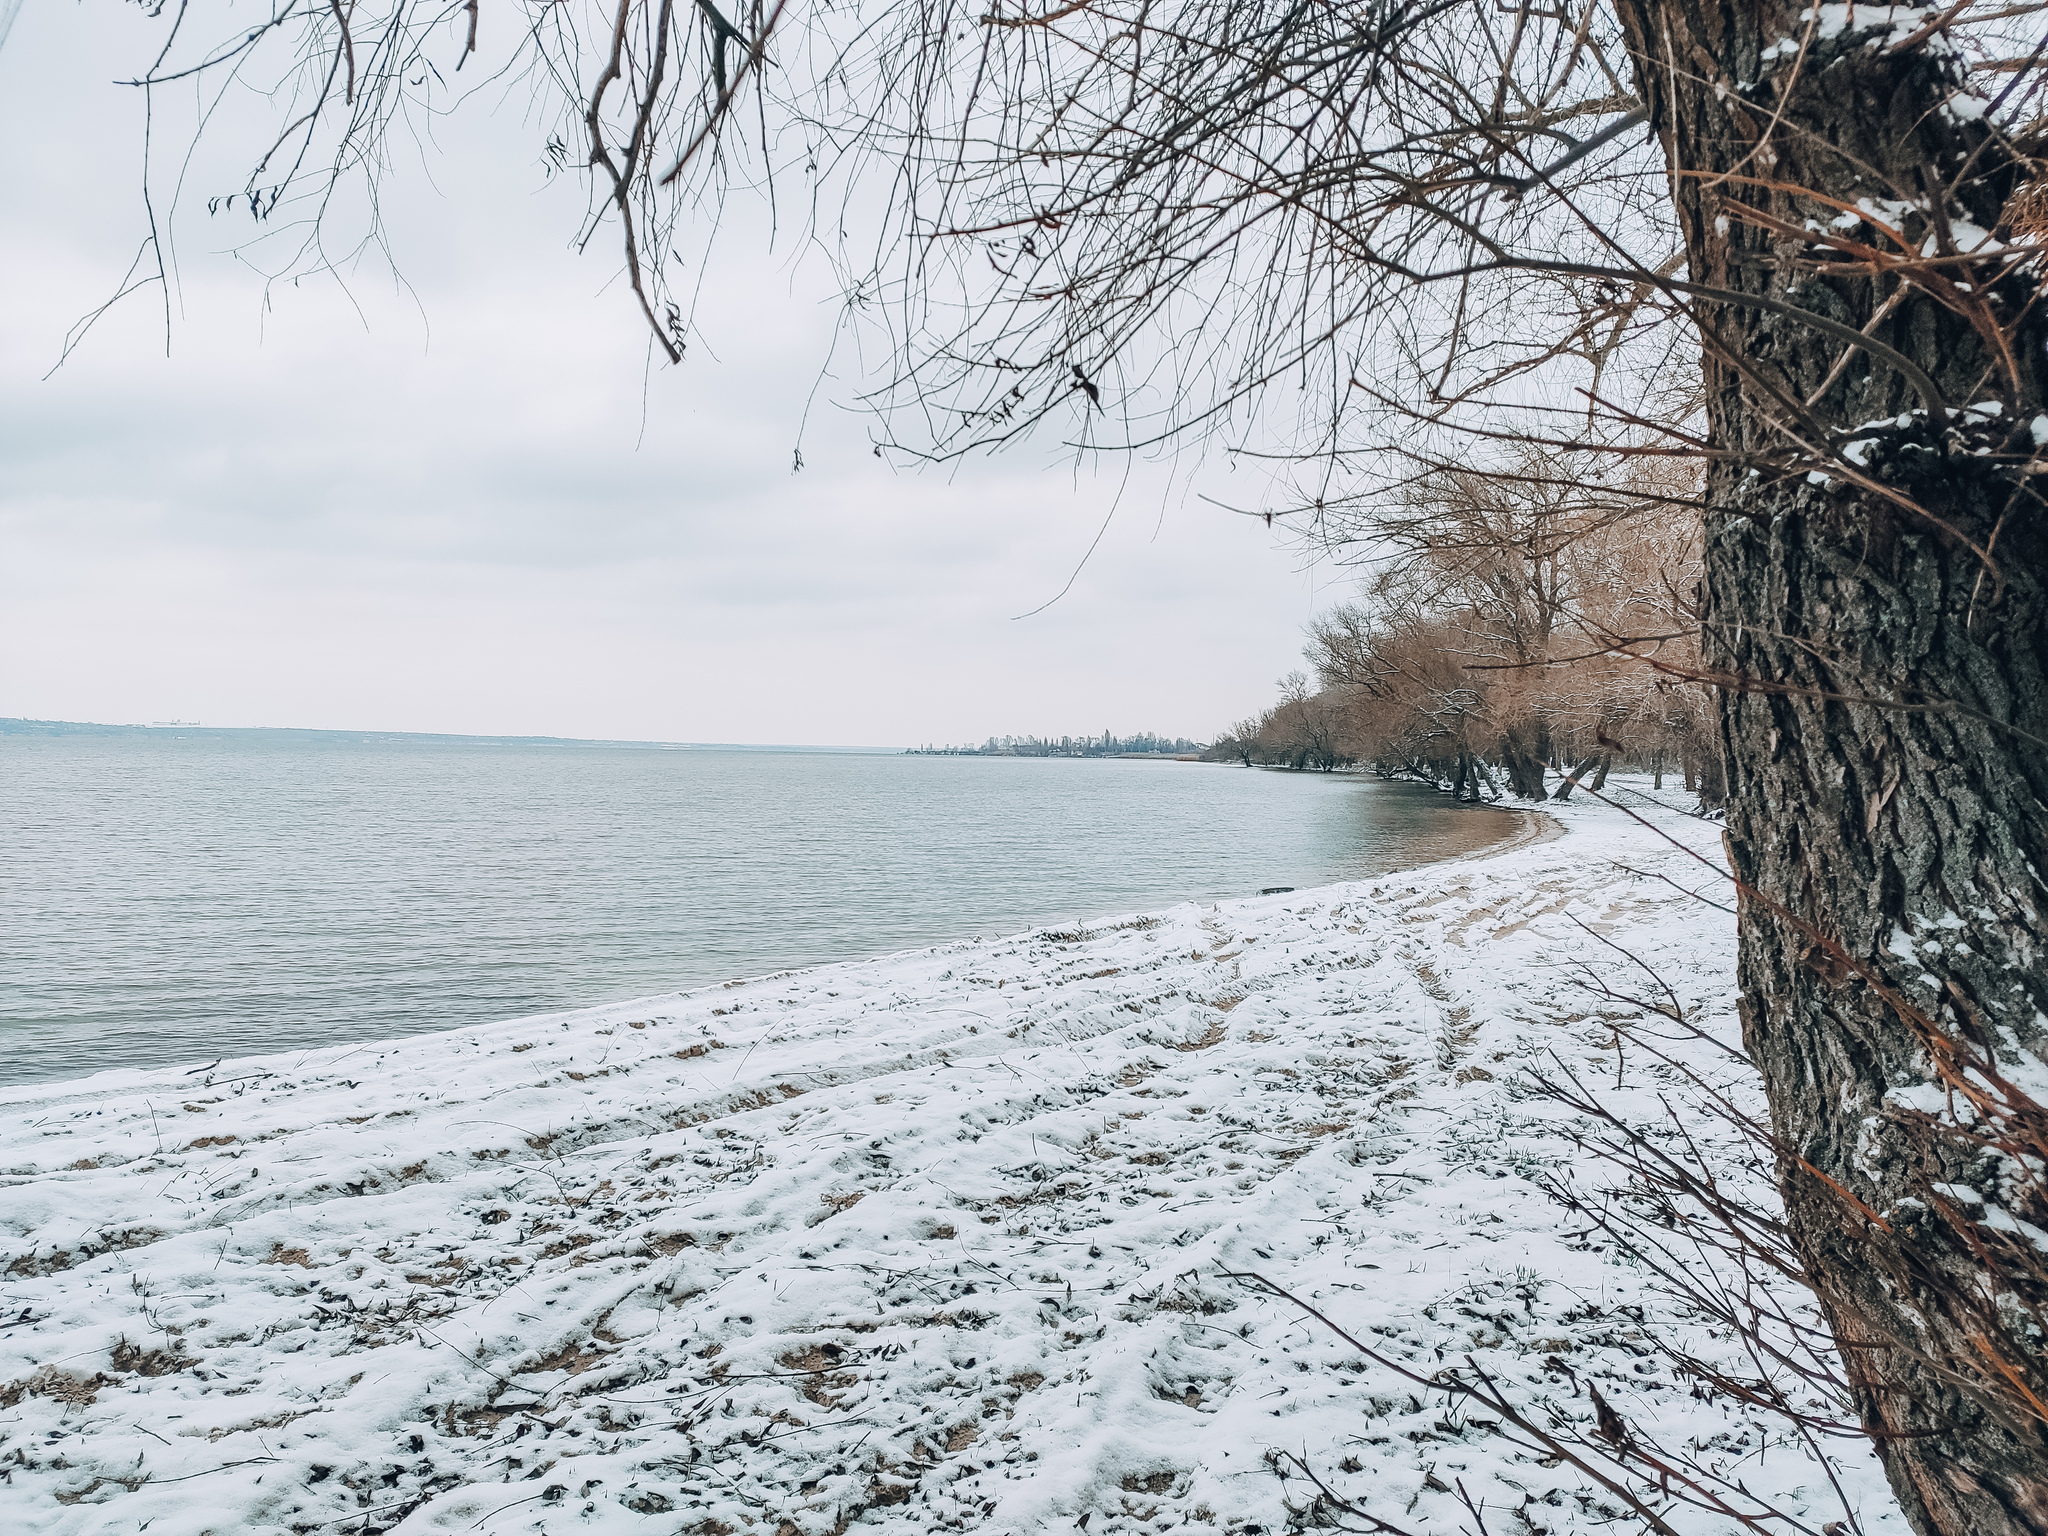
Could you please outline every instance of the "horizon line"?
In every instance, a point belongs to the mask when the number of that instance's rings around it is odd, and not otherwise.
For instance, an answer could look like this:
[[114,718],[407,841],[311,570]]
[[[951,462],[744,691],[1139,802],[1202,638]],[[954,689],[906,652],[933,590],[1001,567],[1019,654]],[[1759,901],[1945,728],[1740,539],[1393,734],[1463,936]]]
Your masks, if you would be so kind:
[[587,738],[516,732],[433,732],[366,727],[256,726],[218,726],[195,722],[93,722],[0,716],[0,735],[62,734],[107,732],[241,734],[259,733],[363,737],[402,737],[457,742],[582,745],[676,749],[797,750],[895,752],[910,750],[902,745],[849,743],[689,741],[628,738]]

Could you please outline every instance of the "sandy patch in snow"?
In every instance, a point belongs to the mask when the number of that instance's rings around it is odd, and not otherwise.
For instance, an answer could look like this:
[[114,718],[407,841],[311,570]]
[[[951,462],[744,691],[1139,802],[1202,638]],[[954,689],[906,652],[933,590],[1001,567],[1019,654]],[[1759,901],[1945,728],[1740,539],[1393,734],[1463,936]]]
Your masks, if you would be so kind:
[[[1839,1517],[1818,1466],[1727,1402],[1701,1401],[1642,1342],[1646,1326],[1674,1330],[1704,1356],[1728,1347],[1681,1319],[1529,1182],[1570,1162],[1556,1107],[1527,1093],[1518,1071],[1553,1052],[1647,1120],[1666,1081],[1615,1054],[1614,1021],[1573,979],[1625,966],[1597,933],[1653,964],[1698,1019],[1732,1034],[1732,922],[1656,877],[1697,888],[1705,872],[1665,841],[1601,805],[1570,805],[1564,838],[1401,876],[803,971],[705,991],[404,1041],[0,1091],[0,1526],[17,1533],[729,1532],[813,1536],[845,1529],[1276,1533],[1297,1522],[1309,1491],[1268,1464],[1282,1450],[1403,1531],[1474,1529],[1461,1484],[1493,1534],[1634,1528],[1567,1466],[1543,1465],[1225,1271],[1266,1274],[1419,1371],[1472,1356],[1536,1410],[1584,1427],[1592,1381],[1636,1424],[1710,1449],[1814,1525]],[[1872,1468],[1844,1474],[1867,1531],[1903,1530]],[[1717,857],[1718,828],[1652,807],[1659,830]],[[1728,1528],[1679,1511],[1679,1530]]]

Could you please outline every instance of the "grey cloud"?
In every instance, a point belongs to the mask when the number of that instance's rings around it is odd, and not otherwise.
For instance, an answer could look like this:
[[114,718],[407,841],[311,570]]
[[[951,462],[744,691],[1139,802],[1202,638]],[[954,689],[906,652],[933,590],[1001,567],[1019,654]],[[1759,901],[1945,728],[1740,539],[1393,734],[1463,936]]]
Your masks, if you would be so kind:
[[827,349],[834,312],[821,273],[762,256],[756,228],[733,231],[702,319],[709,339],[681,368],[646,372],[646,343],[602,256],[566,252],[574,194],[535,190],[530,127],[506,115],[448,130],[450,160],[394,185],[389,211],[409,295],[364,261],[350,294],[313,282],[273,293],[221,250],[236,232],[218,220],[185,220],[173,351],[164,358],[161,309],[145,294],[112,314],[56,377],[41,381],[69,324],[113,289],[139,232],[133,102],[104,83],[141,29],[123,8],[28,7],[0,59],[0,118],[14,139],[66,147],[1,163],[0,338],[0,714],[711,739],[897,741],[1112,727],[1206,734],[1262,699],[1273,676],[1295,663],[1308,592],[1289,559],[1247,522],[1170,493],[1165,471],[1141,466],[1102,547],[1066,600],[1020,624],[1065,583],[1118,491],[1118,471],[1077,479],[1054,446],[948,472],[895,473],[873,458],[846,379],[823,392],[805,436],[806,471],[789,472],[798,421]]

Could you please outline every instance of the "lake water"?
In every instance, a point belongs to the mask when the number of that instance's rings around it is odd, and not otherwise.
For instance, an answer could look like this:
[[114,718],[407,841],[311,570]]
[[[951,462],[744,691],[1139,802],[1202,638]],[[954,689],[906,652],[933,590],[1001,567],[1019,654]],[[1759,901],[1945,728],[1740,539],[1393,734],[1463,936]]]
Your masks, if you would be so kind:
[[995,759],[814,752],[149,735],[0,737],[0,1085],[415,1033],[700,986],[746,975],[1113,913],[1366,876],[1478,850],[1523,828],[1517,812],[1454,808],[1424,787],[1173,762]]

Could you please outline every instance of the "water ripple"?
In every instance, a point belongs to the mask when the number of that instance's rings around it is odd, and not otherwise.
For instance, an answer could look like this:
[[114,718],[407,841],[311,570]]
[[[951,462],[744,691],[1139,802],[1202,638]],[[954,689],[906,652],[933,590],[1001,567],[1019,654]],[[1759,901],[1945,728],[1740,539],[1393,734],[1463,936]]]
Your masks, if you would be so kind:
[[750,974],[1117,912],[1368,875],[1472,851],[1516,829],[1509,812],[1454,811],[1428,789],[1198,764],[807,753],[152,736],[0,738],[0,851],[6,904],[0,927],[0,1084],[437,1030],[695,986]]

